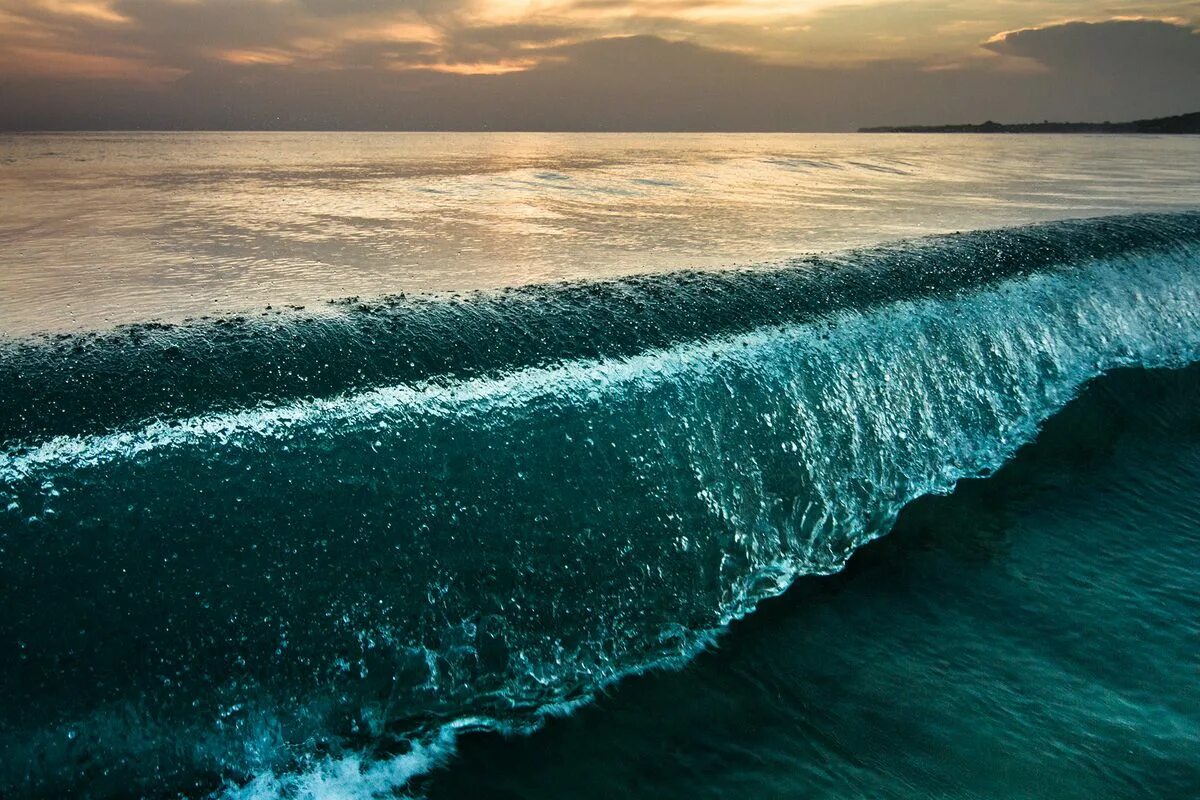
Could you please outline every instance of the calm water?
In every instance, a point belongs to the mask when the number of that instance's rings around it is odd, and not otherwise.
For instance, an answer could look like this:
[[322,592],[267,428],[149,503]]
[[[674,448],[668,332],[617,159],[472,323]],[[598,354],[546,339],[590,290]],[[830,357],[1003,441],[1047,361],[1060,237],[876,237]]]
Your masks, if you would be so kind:
[[125,133],[0,136],[0,331],[22,333],[261,309],[265,304],[316,304],[332,298],[436,290],[454,290],[782,260],[807,251],[839,249],[924,234],[1005,226],[1051,219],[1200,206],[1200,140],[1194,137],[526,134],[365,134]]
[[4,137],[0,182],[0,797],[226,800],[352,800],[482,798],[1200,798],[1200,138],[125,134]]

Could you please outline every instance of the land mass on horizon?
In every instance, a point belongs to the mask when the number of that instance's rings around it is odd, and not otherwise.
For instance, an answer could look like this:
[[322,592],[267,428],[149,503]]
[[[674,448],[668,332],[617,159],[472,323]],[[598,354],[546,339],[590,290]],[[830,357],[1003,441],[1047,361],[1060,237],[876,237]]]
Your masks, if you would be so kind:
[[861,133],[1053,133],[1148,134],[1200,134],[1200,111],[1180,115],[1115,123],[1052,122],[1004,124],[989,120],[980,124],[961,124],[863,127],[857,130]]

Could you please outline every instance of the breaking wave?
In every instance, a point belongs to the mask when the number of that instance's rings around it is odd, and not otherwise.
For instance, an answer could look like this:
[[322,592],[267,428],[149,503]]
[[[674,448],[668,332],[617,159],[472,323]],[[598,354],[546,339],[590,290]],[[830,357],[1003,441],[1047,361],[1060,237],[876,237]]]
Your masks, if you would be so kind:
[[1200,213],[1112,218],[941,237],[761,269],[526,288],[505,293],[334,304],[322,313],[291,313],[15,341],[0,345],[0,563],[0,639],[15,656],[0,665],[7,691],[0,707],[0,788],[19,797],[65,794],[258,797],[389,796],[452,752],[456,730],[527,730],[546,714],[563,713],[623,675],[687,660],[731,622],[802,575],[837,571],[856,548],[887,531],[905,503],[999,468],[1088,382],[1118,367],[1186,366],[1200,351]]

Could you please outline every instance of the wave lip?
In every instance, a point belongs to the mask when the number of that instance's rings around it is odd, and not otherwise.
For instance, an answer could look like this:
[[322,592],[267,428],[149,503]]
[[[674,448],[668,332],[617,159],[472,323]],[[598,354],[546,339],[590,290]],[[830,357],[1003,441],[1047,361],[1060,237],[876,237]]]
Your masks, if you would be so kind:
[[125,326],[114,331],[35,337],[0,344],[0,444],[119,428],[158,417],[177,417],[294,398],[323,397],[385,385],[461,379],[574,360],[615,358],[766,326],[804,323],[844,311],[863,311],[881,304],[969,290],[1039,272],[1067,270],[1101,259],[1193,248],[1200,239],[1200,212],[1102,218],[936,237],[830,256],[802,258],[777,268],[639,276],[613,281],[537,286],[460,297],[393,297],[367,303],[355,299],[330,305],[331,313],[265,312],[262,316]]
[[[6,352],[4,363],[45,397],[70,383],[80,405],[31,421],[10,401],[0,475],[0,597],[7,610],[0,633],[22,656],[0,666],[11,699],[0,704],[0,785],[13,795],[71,794],[85,783],[95,796],[205,792],[223,785],[286,792],[342,773],[402,784],[458,726],[522,729],[549,709],[582,703],[604,684],[650,665],[682,663],[733,620],[801,574],[838,570],[857,546],[886,531],[905,502],[999,467],[1090,379],[1119,366],[1186,365],[1200,353],[1200,214],[1089,221],[930,240],[792,268],[529,290],[524,294],[347,311],[331,317],[242,324],[281,327],[262,340],[235,333],[209,346],[210,376],[238,359],[297,348],[296,365],[369,373],[364,361],[338,360],[316,343],[405,319],[399,339],[433,352],[409,380],[376,381],[382,371],[341,384],[321,372],[268,373],[256,402],[239,402],[221,383],[199,400],[190,389],[199,371],[147,378],[175,386],[181,400],[135,396],[107,417],[110,385],[50,373],[64,345],[34,342]],[[201,328],[145,332],[146,347],[196,345]],[[108,359],[128,348],[120,333],[93,346]],[[460,347],[466,366],[437,371]],[[145,361],[125,366],[124,382],[133,385]],[[306,392],[283,385],[307,373]],[[500,319],[514,324],[485,339]],[[447,320],[471,321],[457,334]]]

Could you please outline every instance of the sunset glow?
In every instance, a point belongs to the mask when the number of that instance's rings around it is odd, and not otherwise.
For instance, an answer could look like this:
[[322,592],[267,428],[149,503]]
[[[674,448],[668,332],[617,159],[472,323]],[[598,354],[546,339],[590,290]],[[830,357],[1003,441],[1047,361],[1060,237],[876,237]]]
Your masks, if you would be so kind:
[[[49,115],[41,124],[30,111],[4,125],[68,124],[95,93],[71,83],[70,99],[46,106],[65,86],[49,90],[46,81],[98,81],[109,91],[157,85],[176,90],[182,81],[210,87],[236,119],[188,122],[226,126],[250,116],[261,126],[294,112],[323,126],[341,126],[347,118],[309,100],[274,112],[237,107],[216,84],[236,85],[252,72],[257,86],[276,85],[270,96],[309,96],[315,80],[327,96],[400,93],[410,100],[422,75],[475,81],[504,77],[515,91],[534,91],[524,76],[575,99],[607,82],[604,104],[626,103],[621,74],[635,54],[655,67],[636,76],[671,83],[654,94],[678,95],[729,81],[729,103],[743,102],[732,86],[744,79],[757,88],[778,80],[782,94],[807,112],[781,119],[767,111],[751,128],[841,127],[859,121],[865,101],[846,99],[905,76],[901,91],[883,90],[882,97],[957,97],[965,115],[1003,113],[1009,97],[1027,101],[1014,114],[1053,113],[1037,103],[1044,86],[1017,93],[1003,87],[1010,78],[1071,70],[1074,75],[1116,69],[1123,84],[1159,70],[1169,80],[1124,89],[1133,98],[1165,97],[1145,113],[1169,113],[1200,99],[1185,77],[1200,70],[1200,5],[1178,0],[1141,0],[1101,7],[1091,0],[1025,2],[852,0],[545,0],[539,3],[496,0],[0,0],[0,81]],[[492,114],[482,118],[473,99],[455,107],[454,92],[475,93],[467,84],[428,97],[431,113],[387,122],[388,127],[421,124],[473,128],[502,124]],[[581,110],[502,125],[573,127],[598,110],[594,101],[580,98]],[[151,108],[146,120],[105,124],[178,125],[196,96],[178,91],[178,110]],[[677,126],[612,107],[612,125]],[[1074,111],[1086,117],[1113,113],[1101,107],[1113,88],[1078,90],[1072,96],[1095,98],[1094,110]],[[846,108],[836,112],[822,91],[839,85]],[[992,96],[996,111],[972,109],[971,99]],[[85,115],[93,125],[115,113],[111,105]],[[732,124],[711,115],[707,124],[722,129]],[[697,76],[708,71],[719,77],[705,83]],[[1174,100],[1176,83],[1187,101]]]
[[[898,58],[945,63],[990,57],[984,44],[1001,40],[1010,32],[1080,21],[1115,19],[1160,19],[1184,26],[1197,24],[1197,5],[1155,1],[1121,7],[1121,14],[1107,14],[1086,0],[1051,3],[994,4],[970,0],[949,3],[850,2],[846,0],[801,0],[797,2],[702,0],[551,0],[539,3],[493,0],[489,2],[336,2],[326,0],[3,0],[0,4],[0,49],[33,55],[33,72],[109,77],[116,73],[113,60],[129,59],[131,49],[145,53],[136,63],[155,77],[170,81],[173,69],[187,69],[214,62],[250,65],[297,63],[321,55],[327,66],[361,66],[363,49],[375,49],[378,62],[474,74],[489,74],[536,67],[563,46],[611,36],[651,35],[674,41],[689,41],[774,62],[794,64],[860,63]],[[22,72],[10,57],[4,71]],[[382,53],[395,44],[404,54]]]

